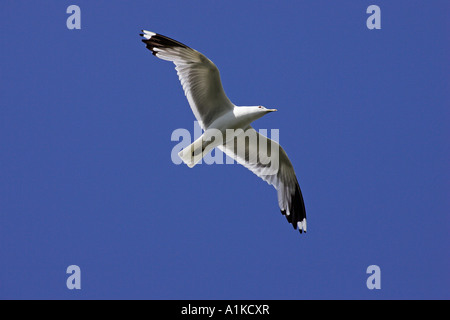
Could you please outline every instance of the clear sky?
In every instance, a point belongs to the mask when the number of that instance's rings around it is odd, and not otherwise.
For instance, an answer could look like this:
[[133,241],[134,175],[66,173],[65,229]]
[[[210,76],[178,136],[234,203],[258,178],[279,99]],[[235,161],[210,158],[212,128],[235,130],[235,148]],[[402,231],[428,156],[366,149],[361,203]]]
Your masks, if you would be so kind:
[[[84,1],[43,1],[3,0],[0,6],[0,286],[1,299],[383,299],[450,298],[449,171],[450,42],[449,1]],[[171,151],[178,142],[170,140],[173,130],[183,127],[193,133],[195,119],[184,96],[173,65],[152,56],[138,35],[143,28],[172,37],[202,52],[219,67],[225,92],[236,105],[262,105],[280,110],[255,122],[255,128],[279,129],[279,139],[295,167],[304,196],[308,218],[308,233],[299,235],[279,212],[275,190],[243,167],[236,165],[199,165],[192,169],[171,162]],[[66,9],[71,3],[81,7],[81,30],[68,30]],[[68,290],[66,268],[72,264],[81,267],[81,290]],[[366,7],[374,4],[381,8],[381,30],[368,30]],[[366,268],[377,264],[381,271],[381,290],[368,290]]]

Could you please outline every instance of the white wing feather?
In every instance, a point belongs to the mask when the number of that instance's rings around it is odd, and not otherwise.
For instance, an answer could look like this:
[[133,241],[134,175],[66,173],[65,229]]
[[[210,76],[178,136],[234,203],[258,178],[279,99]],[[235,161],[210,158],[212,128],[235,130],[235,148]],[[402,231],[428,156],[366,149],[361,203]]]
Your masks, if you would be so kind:
[[[282,213],[293,226],[296,229],[306,232],[307,228],[306,223],[306,212],[303,198],[293,166],[286,153],[279,144],[255,131],[251,126],[246,130],[246,134],[258,136],[256,140],[249,139],[245,146],[245,152],[241,153],[237,153],[237,142],[238,136],[233,144],[227,144],[218,147],[230,157],[251,171],[269,184],[274,186],[277,191],[279,207]],[[270,159],[271,153],[266,151],[261,152],[260,145],[266,146],[268,151],[272,148],[278,148],[278,170],[274,171],[270,164]],[[252,160],[249,159],[253,155]],[[257,154],[257,158],[253,157]]]
[[233,109],[234,106],[226,95],[223,89],[218,68],[209,59],[199,52],[177,41],[161,35],[148,31],[143,30],[143,41],[156,57],[173,62],[188,101],[194,114],[200,125],[205,130],[217,118],[228,111]]

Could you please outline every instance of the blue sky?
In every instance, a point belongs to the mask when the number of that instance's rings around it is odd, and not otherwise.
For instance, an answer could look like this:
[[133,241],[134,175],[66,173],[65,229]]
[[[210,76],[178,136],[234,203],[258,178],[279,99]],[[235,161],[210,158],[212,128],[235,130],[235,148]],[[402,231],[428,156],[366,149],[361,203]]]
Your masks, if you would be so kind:
[[[0,80],[0,299],[450,299],[449,218],[449,146],[450,58],[448,1],[157,1],[3,1],[0,7]],[[234,104],[274,107],[280,110],[255,122],[255,128],[279,129],[280,141],[294,164],[304,196],[308,218],[308,234],[299,235],[279,212],[275,190],[240,165],[201,165],[192,169],[171,163],[171,149],[177,144],[169,139],[176,128],[194,129],[194,119],[171,63],[154,58],[140,41],[139,32],[143,28],[172,37],[204,53],[220,68],[224,89]],[[81,30],[66,29],[66,9],[71,3],[81,7]],[[81,290],[66,289],[66,267],[77,264],[81,269]],[[368,30],[366,8],[373,3],[381,7],[381,30]],[[381,290],[367,290],[367,266],[378,265],[381,270]]]

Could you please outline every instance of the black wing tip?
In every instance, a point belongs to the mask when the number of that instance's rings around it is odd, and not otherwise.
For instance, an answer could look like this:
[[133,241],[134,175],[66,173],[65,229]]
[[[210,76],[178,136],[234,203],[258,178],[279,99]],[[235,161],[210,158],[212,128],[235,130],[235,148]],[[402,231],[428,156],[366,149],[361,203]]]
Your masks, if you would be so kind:
[[289,204],[289,215],[286,214],[286,210],[281,210],[281,212],[286,218],[289,223],[291,223],[294,229],[298,229],[301,234],[307,232],[302,227],[298,227],[298,223],[301,222],[306,221],[306,213],[305,206],[301,190],[297,181],[296,185],[295,192],[291,197]]
[[156,33],[152,34],[149,38],[145,38],[145,30],[141,30],[142,32],[139,36],[143,37],[142,42],[146,43],[148,49],[152,51],[155,55],[154,48],[171,48],[178,47],[189,48],[189,47],[180,42],[177,41],[168,37]]

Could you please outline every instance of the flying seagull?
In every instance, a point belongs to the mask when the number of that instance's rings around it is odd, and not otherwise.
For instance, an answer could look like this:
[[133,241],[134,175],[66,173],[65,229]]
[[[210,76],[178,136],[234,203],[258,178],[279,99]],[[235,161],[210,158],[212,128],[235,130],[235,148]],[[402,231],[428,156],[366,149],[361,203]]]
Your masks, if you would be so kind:
[[[142,40],[153,55],[161,59],[173,62],[191,109],[204,132],[202,136],[178,154],[190,168],[199,162],[203,156],[216,147],[223,151],[229,156],[277,189],[278,201],[281,212],[293,226],[302,233],[307,231],[305,204],[293,166],[286,153],[278,143],[265,137],[254,130],[250,125],[255,120],[277,109],[268,109],[262,106],[236,106],[227,97],[222,86],[218,68],[205,56],[199,52],[179,42],[165,36],[150,31],[142,30]],[[278,154],[275,169],[267,162],[268,152],[261,147],[270,145],[270,153]],[[227,143],[236,139],[252,136],[257,139],[249,139],[240,152],[238,149],[239,143]],[[226,141],[214,135],[218,132],[223,133]],[[234,129],[234,136],[227,135],[230,129]]]

